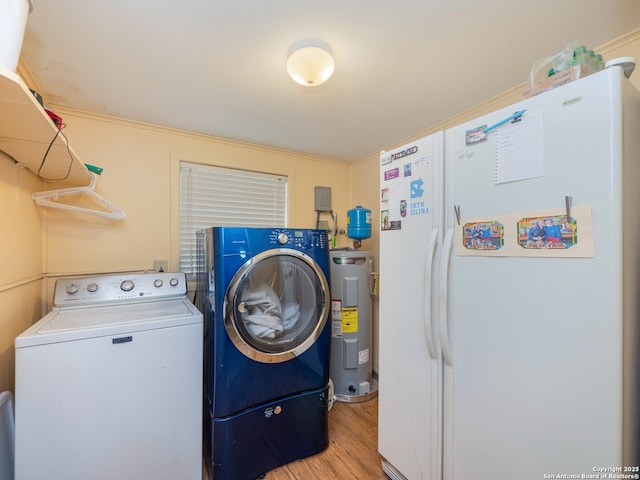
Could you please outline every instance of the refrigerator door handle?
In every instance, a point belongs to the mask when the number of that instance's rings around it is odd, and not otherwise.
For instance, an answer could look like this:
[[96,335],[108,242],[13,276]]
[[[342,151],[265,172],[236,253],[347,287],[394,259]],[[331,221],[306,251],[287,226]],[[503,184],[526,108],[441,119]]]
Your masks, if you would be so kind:
[[433,293],[433,270],[438,237],[438,230],[432,227],[431,236],[427,252],[424,271],[424,300],[423,315],[426,341],[429,353],[432,359],[437,359],[437,351],[433,336],[433,327],[432,323],[433,313],[432,305],[434,296]]
[[448,276],[449,272],[449,268],[454,240],[455,228],[448,228],[445,235],[444,245],[442,250],[443,260],[441,264],[439,314],[439,329],[442,348],[442,352],[445,364],[452,366],[453,355],[449,336],[448,313],[448,285],[449,281]]

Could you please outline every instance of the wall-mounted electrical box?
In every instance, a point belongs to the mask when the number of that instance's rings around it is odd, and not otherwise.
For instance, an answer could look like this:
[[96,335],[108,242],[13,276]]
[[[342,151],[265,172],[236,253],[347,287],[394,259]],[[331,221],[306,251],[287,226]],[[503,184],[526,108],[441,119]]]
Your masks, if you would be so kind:
[[331,187],[315,186],[315,198],[314,196],[315,204],[315,211],[320,212],[328,212],[332,211],[331,202]]

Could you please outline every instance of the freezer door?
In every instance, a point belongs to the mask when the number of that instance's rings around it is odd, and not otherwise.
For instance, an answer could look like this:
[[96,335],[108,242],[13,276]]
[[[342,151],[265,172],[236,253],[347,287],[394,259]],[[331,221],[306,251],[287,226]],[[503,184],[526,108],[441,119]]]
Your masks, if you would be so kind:
[[[607,70],[447,131],[447,234],[446,249],[448,300],[440,332],[445,356],[445,479],[540,479],[559,474],[593,475],[595,468],[607,466],[623,467],[623,382],[631,371],[623,361],[623,327],[638,316],[635,302],[623,297],[623,276],[637,278],[637,236],[630,249],[622,241],[627,229],[638,234],[637,219],[631,224],[630,202],[637,206],[638,167],[627,165],[623,156],[622,111],[621,72]],[[452,234],[458,221],[453,207],[459,208],[461,225],[490,222],[514,214],[522,218],[553,209],[561,217],[566,211],[565,196],[572,196],[574,206],[588,206],[592,210],[593,254],[583,258],[549,257],[551,246],[541,246],[532,258],[519,255],[526,247],[518,246],[505,256],[478,248],[471,257],[457,254],[465,242],[464,233]],[[517,134],[497,128],[476,144],[473,137],[480,125],[491,126],[521,110],[526,110],[518,125],[507,123],[503,128],[523,130]],[[537,165],[515,166],[516,172],[496,172],[509,161],[508,154],[521,155]],[[504,222],[505,242],[525,234],[509,216]],[[588,221],[577,226],[577,242],[589,242]],[[638,113],[637,96],[627,104]]]
[[442,142],[444,137],[442,132],[381,155],[380,173],[381,203],[380,233],[379,354],[379,450],[385,461],[385,469],[396,471],[408,479],[437,479],[440,474],[441,358],[433,321],[437,306],[432,290],[436,282],[435,262],[441,243]]

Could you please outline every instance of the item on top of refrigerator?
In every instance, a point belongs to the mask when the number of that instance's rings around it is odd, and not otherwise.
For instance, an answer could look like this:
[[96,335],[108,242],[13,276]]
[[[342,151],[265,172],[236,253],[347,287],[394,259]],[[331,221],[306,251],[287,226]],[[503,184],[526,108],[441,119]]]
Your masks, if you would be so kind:
[[592,50],[587,50],[586,46],[572,42],[555,55],[538,60],[532,66],[529,77],[529,87],[524,93],[524,97],[529,97],[587,76],[604,68],[604,63],[601,55],[597,54]]
[[609,60],[605,63],[605,68],[609,68],[615,66],[622,66],[624,74],[626,78],[629,78],[634,71],[636,62],[634,57],[621,57]]

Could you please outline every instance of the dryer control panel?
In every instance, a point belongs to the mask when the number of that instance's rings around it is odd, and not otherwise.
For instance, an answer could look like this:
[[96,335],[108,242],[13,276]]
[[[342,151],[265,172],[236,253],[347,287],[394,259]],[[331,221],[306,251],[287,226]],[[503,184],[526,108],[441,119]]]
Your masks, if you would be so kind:
[[284,247],[295,247],[302,250],[311,249],[323,249],[327,248],[327,232],[323,230],[307,229],[274,229],[271,233],[269,240],[273,245]]
[[104,304],[130,303],[143,301],[162,300],[186,296],[187,290],[186,275],[181,272],[151,272],[149,273],[130,273],[68,278],[61,278],[56,281],[53,306],[58,308]]

